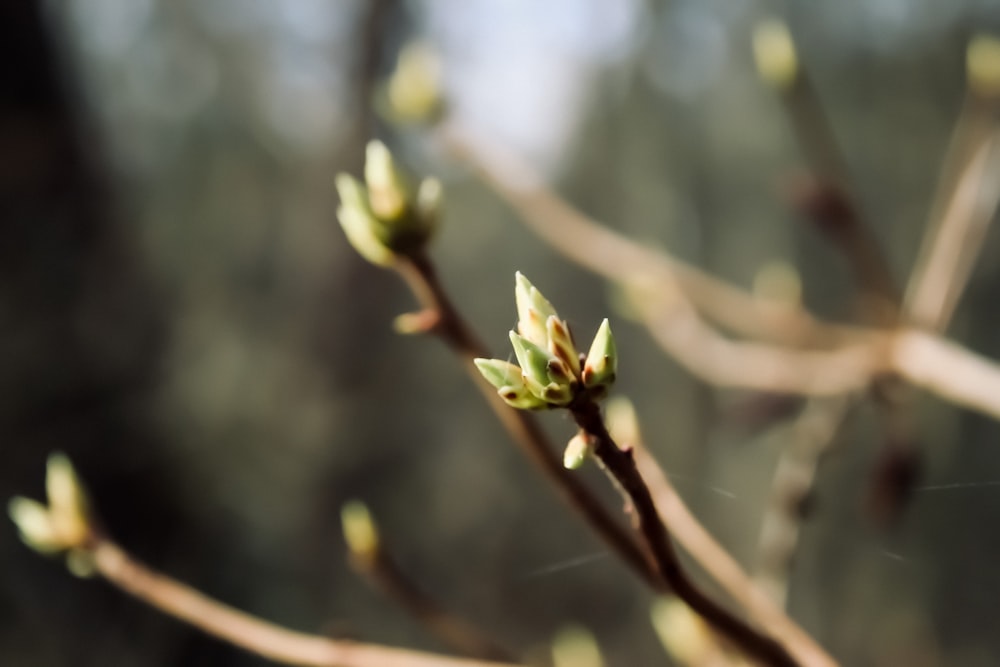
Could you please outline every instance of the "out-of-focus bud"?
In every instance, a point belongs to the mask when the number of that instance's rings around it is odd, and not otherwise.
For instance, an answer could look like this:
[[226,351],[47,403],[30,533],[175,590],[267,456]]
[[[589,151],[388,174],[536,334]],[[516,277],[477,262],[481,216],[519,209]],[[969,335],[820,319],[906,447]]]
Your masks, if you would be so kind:
[[559,632],[553,641],[552,650],[552,659],[553,667],[603,667],[605,663],[598,644],[591,632],[579,626],[568,626]]
[[408,202],[412,196],[412,188],[407,177],[399,169],[391,153],[383,143],[377,140],[372,140],[367,145],[364,171],[371,211],[380,220],[386,223],[398,220],[406,211]]
[[17,525],[22,541],[32,549],[40,553],[47,554],[55,553],[63,550],[65,545],[52,523],[48,509],[42,504],[30,499],[22,497],[13,497],[8,504],[8,513],[13,522]]
[[360,183],[350,175],[343,173],[336,177],[336,185],[341,201],[337,211],[338,219],[349,242],[359,254],[371,263],[382,266],[390,266],[395,258],[394,253],[386,247],[376,235],[375,230],[378,224],[370,210],[367,200],[367,194]]
[[615,342],[608,319],[605,318],[596,334],[586,358],[582,372],[582,379],[585,386],[591,388],[600,386],[609,387],[614,382],[617,371],[617,352]]
[[966,60],[968,83],[971,90],[976,93],[985,96],[1000,96],[1000,40],[992,36],[986,35],[976,35],[970,42],[967,49]]
[[641,434],[635,409],[633,403],[627,398],[622,396],[609,399],[606,408],[606,420],[608,431],[617,444],[623,447],[635,446],[641,443]]
[[92,534],[92,522],[86,494],[69,460],[62,454],[57,453],[49,456],[46,479],[46,489],[49,502],[48,506],[23,497],[15,497],[9,502],[8,513],[17,526],[22,539],[27,546],[41,553],[48,554],[81,549],[85,547]]
[[420,184],[418,188],[415,205],[415,212],[427,234],[431,234],[436,228],[440,215],[443,203],[443,185],[437,178],[425,178]]
[[778,19],[768,19],[758,24],[753,33],[753,48],[756,66],[759,74],[764,81],[780,90],[788,89],[795,81],[798,74],[798,60],[795,45],[786,24]]
[[341,201],[337,216],[350,242],[361,255],[377,265],[388,266],[394,262],[397,254],[406,254],[423,246],[433,233],[439,218],[443,194],[440,182],[432,178],[424,179],[415,190],[409,179],[398,166],[390,151],[380,141],[374,140],[366,148],[365,185],[346,174],[339,174],[335,180]]
[[569,442],[564,452],[563,464],[566,469],[575,470],[582,466],[591,452],[591,448],[588,440],[583,433],[577,433]]
[[703,621],[680,600],[676,598],[662,598],[654,603],[651,609],[651,618],[653,626],[663,646],[672,659],[681,665],[695,666],[708,663],[716,651],[714,639]]
[[377,527],[367,506],[361,501],[353,500],[344,504],[341,511],[342,530],[349,550],[356,556],[364,558],[369,558],[377,552],[379,545],[379,537]]
[[400,52],[395,70],[389,79],[385,91],[391,119],[405,123],[426,123],[435,121],[439,118],[443,109],[443,93],[441,60],[437,52],[426,42],[414,41],[404,47]]
[[49,456],[47,467],[46,486],[49,503],[49,512],[54,528],[68,546],[80,545],[85,541],[90,533],[89,504],[81,483],[68,458],[59,452]]

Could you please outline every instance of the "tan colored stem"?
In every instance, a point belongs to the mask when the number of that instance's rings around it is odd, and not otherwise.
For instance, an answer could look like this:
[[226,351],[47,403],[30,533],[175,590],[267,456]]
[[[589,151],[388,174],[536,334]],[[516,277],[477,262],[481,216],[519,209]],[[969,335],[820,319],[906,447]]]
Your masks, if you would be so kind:
[[514,667],[510,663],[488,662],[332,639],[290,630],[255,617],[217,601],[136,561],[126,552],[110,541],[97,540],[91,550],[98,573],[112,584],[157,609],[220,639],[268,659],[284,664],[314,667]]

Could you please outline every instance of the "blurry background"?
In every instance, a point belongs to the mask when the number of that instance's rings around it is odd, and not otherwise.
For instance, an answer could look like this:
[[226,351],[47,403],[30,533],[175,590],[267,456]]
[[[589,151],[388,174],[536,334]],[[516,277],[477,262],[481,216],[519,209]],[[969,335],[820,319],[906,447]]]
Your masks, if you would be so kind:
[[[357,496],[369,503],[401,565],[417,582],[518,651],[540,646],[569,622],[595,631],[612,665],[659,664],[665,660],[648,621],[649,595],[558,500],[508,442],[452,357],[436,341],[395,336],[389,322],[413,304],[396,276],[367,265],[346,245],[335,219],[334,172],[360,170],[365,141],[379,135],[415,170],[445,179],[448,212],[432,252],[457,301],[500,356],[514,320],[513,273],[523,270],[586,338],[610,312],[623,356],[618,391],[634,399],[653,450],[711,531],[745,563],[752,564],[773,465],[787,432],[778,424],[751,430],[732,408],[747,397],[703,386],[655,347],[646,331],[615,313],[604,284],[563,260],[521,227],[509,209],[417,131],[398,132],[374,115],[370,100],[406,41],[425,38],[441,52],[451,109],[462,121],[530,159],[580,209],[746,287],[767,264],[782,260],[798,268],[808,307],[831,318],[851,318],[853,286],[844,258],[785,204],[781,184],[802,161],[777,98],[756,76],[750,55],[753,24],[772,14],[788,20],[846,157],[853,187],[902,285],[916,256],[948,136],[963,98],[965,45],[971,33],[1000,28],[1000,3],[983,1],[758,2],[729,0],[496,2],[301,0],[54,0],[3,4],[0,22],[0,496],[42,494],[45,457],[60,448],[77,463],[113,536],[149,563],[243,609],[290,626],[379,642],[441,650],[410,618],[355,577],[346,564],[338,517],[340,503]],[[870,408],[854,415],[825,466],[792,581],[790,611],[847,665],[992,665],[1000,654],[996,617],[1000,595],[1000,430],[994,422],[924,397],[913,410],[925,474],[904,516],[889,532],[873,529],[860,512],[865,479],[880,442]],[[81,581],[24,548],[10,522],[0,525],[0,661],[5,665],[263,665],[260,661],[147,609],[97,581]],[[998,235],[991,234],[949,334],[978,351],[997,359]],[[573,434],[563,417],[541,416],[559,443]],[[588,473],[609,503],[619,503],[599,475]]]

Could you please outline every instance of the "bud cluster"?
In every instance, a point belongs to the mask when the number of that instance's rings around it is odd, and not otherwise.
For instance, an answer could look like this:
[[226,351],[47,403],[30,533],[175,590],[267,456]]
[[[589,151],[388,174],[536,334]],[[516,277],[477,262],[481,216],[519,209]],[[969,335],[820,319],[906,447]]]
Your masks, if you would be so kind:
[[617,356],[614,339],[607,319],[601,324],[586,357],[582,359],[575,346],[567,323],[559,317],[551,303],[521,274],[517,272],[515,292],[518,316],[517,331],[510,331],[510,339],[519,365],[496,359],[476,359],[475,364],[488,382],[494,386],[505,402],[518,409],[538,409],[569,406],[583,391],[594,397],[603,396],[614,381],[617,367]]
[[379,141],[373,140],[366,147],[365,184],[346,173],[337,174],[336,185],[341,201],[336,214],[351,245],[367,260],[377,265],[388,266],[394,262],[397,255],[412,252],[422,247],[431,236],[436,226],[442,199],[442,185],[436,178],[425,178],[415,188],[408,176],[399,169],[390,151]]
[[57,453],[49,457],[47,467],[46,486],[48,505],[20,496],[11,499],[8,508],[9,515],[16,525],[25,544],[39,553],[52,554],[67,552],[69,566],[72,572],[81,576],[89,574],[92,568],[85,548],[92,535],[92,519],[86,494],[69,460],[65,455]]

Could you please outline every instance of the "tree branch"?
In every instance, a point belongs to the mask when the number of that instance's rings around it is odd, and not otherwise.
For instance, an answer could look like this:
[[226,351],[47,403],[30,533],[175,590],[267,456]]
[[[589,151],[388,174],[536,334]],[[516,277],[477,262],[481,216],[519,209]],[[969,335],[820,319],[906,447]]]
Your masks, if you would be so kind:
[[271,660],[286,664],[313,667],[515,667],[511,664],[457,658],[421,652],[339,640],[293,631],[252,616],[208,597],[194,589],[153,570],[135,560],[125,551],[111,541],[98,538],[88,548],[98,573],[115,586],[161,611],[229,643]]

